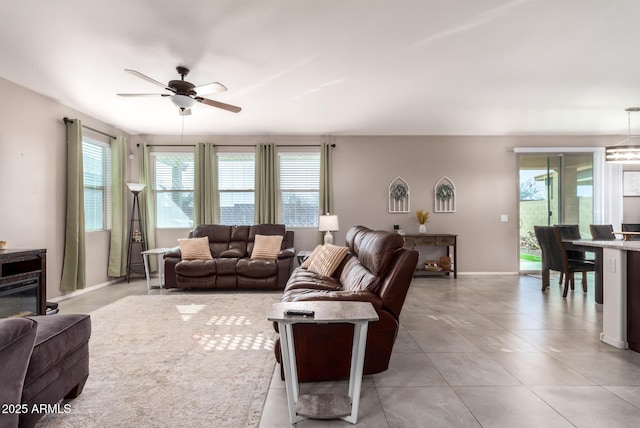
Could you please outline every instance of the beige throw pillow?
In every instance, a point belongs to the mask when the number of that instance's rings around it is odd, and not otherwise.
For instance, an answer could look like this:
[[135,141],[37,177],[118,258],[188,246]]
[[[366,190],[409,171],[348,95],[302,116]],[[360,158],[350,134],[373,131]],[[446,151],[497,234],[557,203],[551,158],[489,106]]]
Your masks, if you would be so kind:
[[252,249],[251,259],[270,260],[275,260],[281,248],[283,237],[279,235],[256,235],[253,250]]
[[203,237],[199,238],[192,238],[178,239],[181,252],[181,260],[211,260],[212,256],[210,250],[208,237]]
[[301,265],[302,268],[308,269],[311,263],[316,256],[322,251],[323,247],[323,245],[318,245],[309,256],[305,259]]
[[349,251],[347,247],[338,246],[330,244],[325,244],[316,256],[311,261],[309,265],[308,270],[323,276],[329,277],[333,274]]

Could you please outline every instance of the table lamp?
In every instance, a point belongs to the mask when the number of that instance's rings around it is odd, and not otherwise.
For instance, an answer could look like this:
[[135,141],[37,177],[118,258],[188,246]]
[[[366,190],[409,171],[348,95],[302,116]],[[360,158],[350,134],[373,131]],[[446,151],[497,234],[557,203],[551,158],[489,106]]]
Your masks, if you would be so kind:
[[333,244],[333,236],[331,232],[339,230],[339,226],[338,219],[337,215],[332,215],[328,214],[319,216],[319,232],[326,232],[324,236],[324,244]]

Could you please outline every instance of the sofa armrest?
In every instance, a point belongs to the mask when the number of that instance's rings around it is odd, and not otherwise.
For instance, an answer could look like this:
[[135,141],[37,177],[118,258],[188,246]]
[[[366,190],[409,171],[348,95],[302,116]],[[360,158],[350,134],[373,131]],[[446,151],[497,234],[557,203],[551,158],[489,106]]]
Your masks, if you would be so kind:
[[181,253],[180,248],[181,247],[177,246],[168,251],[164,254],[164,258],[176,258],[181,259]]
[[0,426],[7,427],[18,427],[19,412],[12,410],[7,411],[6,405],[15,406],[15,409],[20,409],[21,399],[27,370],[37,334],[37,322],[27,318],[8,318],[0,320],[0,360],[4,363],[0,374],[0,402],[3,406],[0,415]]
[[311,289],[305,290],[298,289],[284,295],[281,301],[353,301],[370,302],[376,311],[379,311],[382,307],[382,301],[380,297],[368,291],[337,291],[315,290]]
[[279,251],[277,258],[282,259],[287,258],[291,258],[295,256],[295,249],[293,248],[287,248]]

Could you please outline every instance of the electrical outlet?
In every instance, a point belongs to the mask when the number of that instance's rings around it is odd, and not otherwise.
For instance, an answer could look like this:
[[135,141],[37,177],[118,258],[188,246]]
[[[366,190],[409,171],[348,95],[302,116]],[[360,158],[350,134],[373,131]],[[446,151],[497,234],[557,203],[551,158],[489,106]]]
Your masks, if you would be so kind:
[[609,273],[616,273],[616,260],[613,258],[608,258],[606,261],[606,271]]

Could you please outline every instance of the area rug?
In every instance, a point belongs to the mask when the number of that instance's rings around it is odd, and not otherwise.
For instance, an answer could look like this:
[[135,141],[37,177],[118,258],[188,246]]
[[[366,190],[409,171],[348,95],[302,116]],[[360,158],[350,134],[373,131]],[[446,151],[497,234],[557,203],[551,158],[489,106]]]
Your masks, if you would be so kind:
[[129,296],[91,313],[92,331],[90,342],[90,375],[82,394],[74,400],[66,401],[68,410],[44,416],[38,427],[224,427],[254,427],[258,425],[275,364],[273,352],[275,334],[267,315],[273,303],[280,299],[277,293],[232,294],[203,294]]

